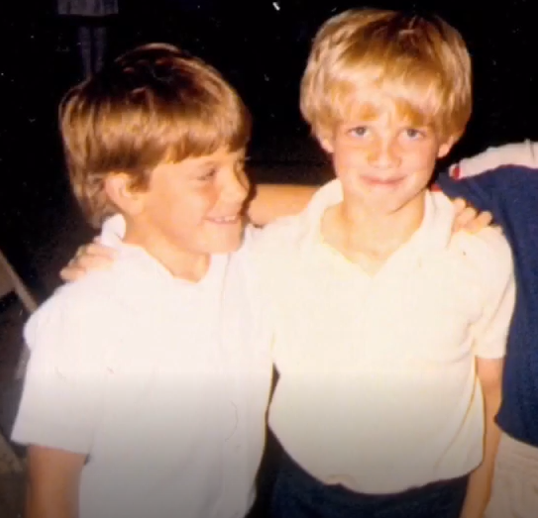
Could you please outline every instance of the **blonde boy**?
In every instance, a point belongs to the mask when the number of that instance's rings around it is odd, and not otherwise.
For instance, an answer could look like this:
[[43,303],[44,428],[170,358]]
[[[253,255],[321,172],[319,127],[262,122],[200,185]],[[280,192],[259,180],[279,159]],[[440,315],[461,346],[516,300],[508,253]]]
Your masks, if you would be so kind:
[[302,83],[301,108],[318,141],[331,156],[337,179],[323,188],[300,216],[285,219],[266,230],[256,251],[275,330],[273,357],[280,376],[269,412],[269,424],[285,450],[285,460],[275,488],[273,516],[281,518],[332,517],[435,518],[480,517],[487,502],[494,456],[499,434],[493,419],[500,403],[503,356],[515,296],[510,250],[503,236],[494,228],[472,235],[462,232],[452,235],[453,207],[444,195],[427,191],[437,159],[446,155],[464,131],[471,111],[471,77],[469,56],[460,34],[439,18],[427,19],[389,11],[367,9],[348,11],[327,21],[316,36]]
[[[119,214],[103,227],[102,240],[115,248],[118,258],[110,270],[93,272],[83,279],[62,288],[49,299],[30,320],[24,331],[31,353],[22,400],[13,433],[14,440],[29,444],[28,518],[228,518],[244,516],[253,501],[255,475],[264,445],[264,420],[270,384],[271,364],[249,257],[248,234],[243,247],[242,210],[249,189],[242,162],[250,131],[249,114],[236,93],[213,68],[167,45],[148,45],[127,53],[92,78],[67,93],[61,108],[61,127],[73,190],[90,221],[99,227],[108,215]],[[111,229],[124,216],[124,240],[117,239]]]

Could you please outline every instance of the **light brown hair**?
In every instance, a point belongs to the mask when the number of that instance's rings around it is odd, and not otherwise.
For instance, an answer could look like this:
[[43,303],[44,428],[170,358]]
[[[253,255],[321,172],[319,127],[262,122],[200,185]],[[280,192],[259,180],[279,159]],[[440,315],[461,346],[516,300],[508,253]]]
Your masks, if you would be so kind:
[[130,175],[132,189],[145,189],[153,168],[162,163],[176,163],[188,157],[197,157],[213,153],[223,146],[233,151],[246,146],[250,137],[251,126],[250,115],[237,93],[214,68],[170,45],[162,44],[149,44],[127,52],[95,75],[69,91],[62,100],[60,107],[60,124],[67,164],[73,191],[90,223],[98,227],[106,217],[117,211],[104,192],[104,180],[108,174],[121,173]]

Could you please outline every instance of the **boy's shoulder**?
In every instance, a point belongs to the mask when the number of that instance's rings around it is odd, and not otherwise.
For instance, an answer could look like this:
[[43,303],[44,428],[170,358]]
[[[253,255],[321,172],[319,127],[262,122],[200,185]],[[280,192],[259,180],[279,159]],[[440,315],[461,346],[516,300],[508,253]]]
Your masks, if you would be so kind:
[[68,333],[72,331],[78,335],[85,332],[95,335],[100,329],[108,333],[113,328],[117,328],[121,321],[132,322],[140,308],[140,304],[154,304],[150,297],[145,297],[145,284],[149,283],[150,279],[145,279],[136,266],[120,257],[110,268],[89,272],[79,280],[62,285],[31,315],[25,327],[25,335],[30,342],[36,333]]
[[[463,253],[474,255],[482,253],[492,254],[494,253],[499,254],[502,259],[511,258],[511,248],[501,228],[496,225],[492,224],[474,233],[471,233],[465,230],[461,230],[454,233],[451,242],[452,246],[457,246]],[[490,261],[494,257],[489,257]]]
[[460,231],[455,233],[450,242],[450,246],[451,250],[456,251],[471,268],[477,272],[478,277],[487,283],[497,279],[505,278],[513,275],[513,261],[511,248],[500,227],[494,226],[489,226],[476,233],[470,233],[466,231]]
[[[25,334],[30,329],[36,330],[47,329],[51,326],[56,327],[68,326],[81,331],[89,326],[107,326],[113,317],[121,306],[116,283],[116,278],[110,270],[88,272],[82,279],[60,286],[30,317],[26,325]],[[83,323],[88,322],[88,326]]]
[[136,277],[142,278],[142,275],[137,275],[136,268],[132,265],[130,261],[126,261],[121,255],[109,266],[102,269],[90,270],[81,278],[75,281],[64,284],[55,290],[51,297],[47,300],[45,305],[58,306],[68,306],[72,304],[76,304],[81,306],[98,305],[112,305],[125,298],[124,293],[126,287],[129,287],[129,283]]
[[[513,270],[511,247],[502,230],[499,226],[491,225],[477,232],[472,233],[465,230],[453,231],[454,216],[454,206],[451,199],[446,194],[439,192],[431,192],[428,197],[431,206],[435,207],[435,226],[430,227],[442,238],[442,256],[449,260],[460,272],[461,268],[473,272],[473,276],[480,282],[488,282],[488,278],[505,278],[511,275]],[[430,238],[436,240],[435,236],[430,233]]]

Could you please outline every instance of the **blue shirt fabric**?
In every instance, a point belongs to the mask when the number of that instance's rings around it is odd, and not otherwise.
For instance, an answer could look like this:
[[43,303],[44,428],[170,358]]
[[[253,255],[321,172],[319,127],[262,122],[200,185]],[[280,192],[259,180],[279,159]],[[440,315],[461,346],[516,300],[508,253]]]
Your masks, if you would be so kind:
[[444,193],[451,197],[462,197],[480,211],[488,210],[493,213],[495,223],[501,226],[512,248],[515,269],[516,287],[516,303],[508,340],[503,383],[503,400],[497,421],[502,430],[515,439],[538,448],[538,169],[510,165],[493,169],[470,178],[455,180],[444,174],[440,176],[437,183]]

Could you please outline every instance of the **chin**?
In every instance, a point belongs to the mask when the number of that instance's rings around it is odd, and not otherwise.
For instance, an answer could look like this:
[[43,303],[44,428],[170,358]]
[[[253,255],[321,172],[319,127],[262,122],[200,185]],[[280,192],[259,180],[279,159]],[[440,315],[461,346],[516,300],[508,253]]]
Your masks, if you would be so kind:
[[400,210],[409,205],[415,203],[418,198],[418,195],[412,195],[405,193],[394,193],[391,195],[377,197],[371,196],[364,201],[371,208],[383,213],[392,213]]
[[237,236],[233,238],[229,238],[224,240],[215,240],[212,244],[210,254],[222,254],[231,253],[239,250],[243,242],[243,237],[242,233]]
[[225,246],[224,246],[217,252],[216,253],[222,254],[231,253],[235,252],[240,249],[242,244],[242,240],[240,240],[236,242],[236,243]]

